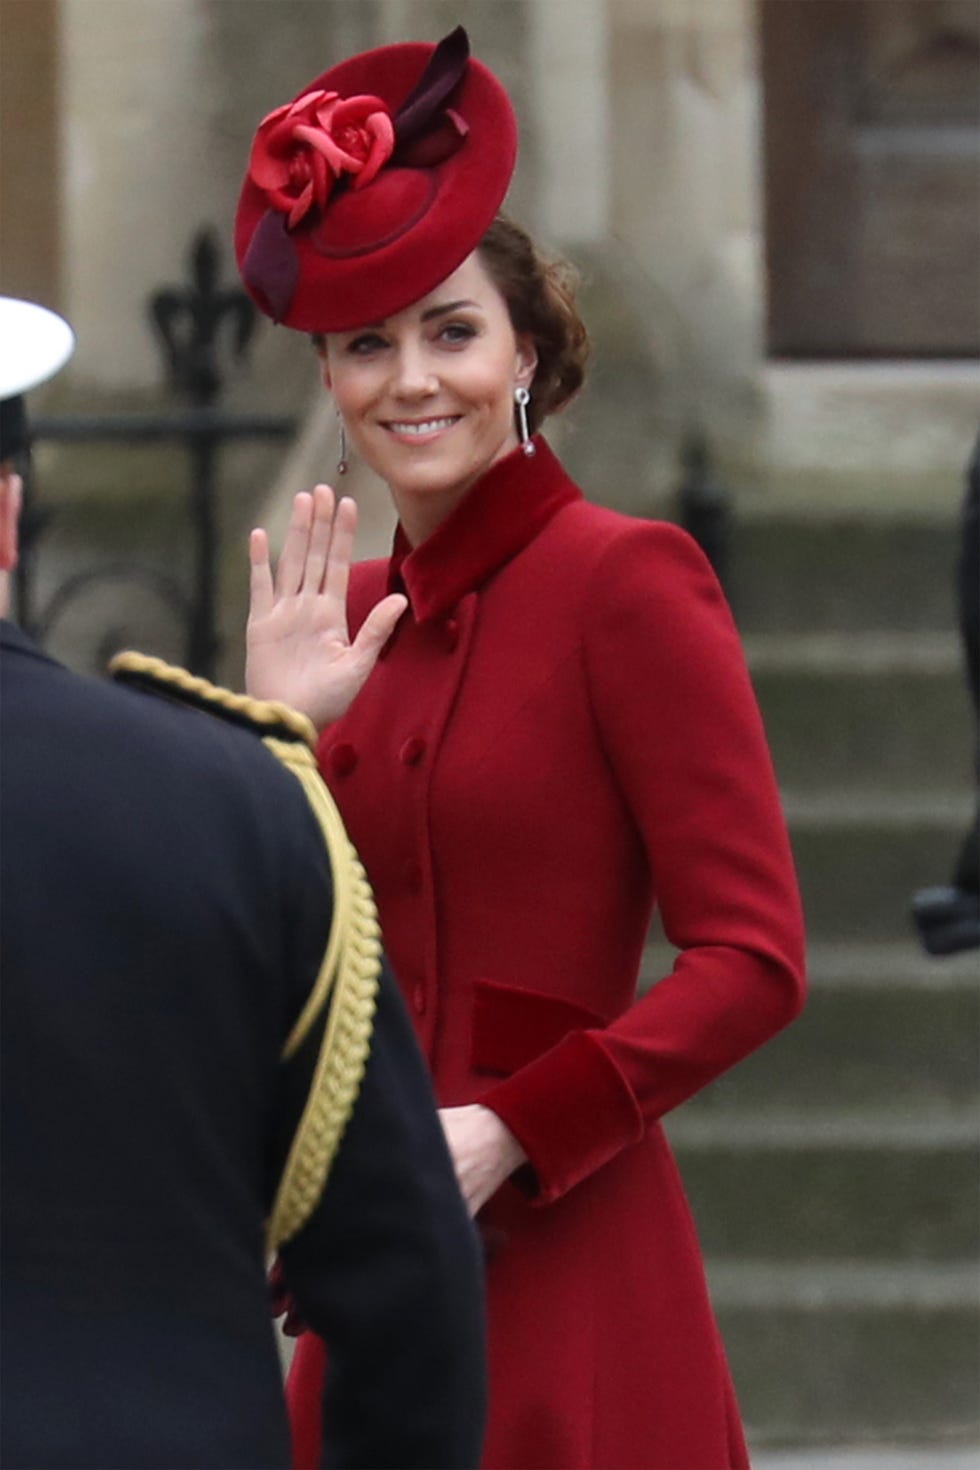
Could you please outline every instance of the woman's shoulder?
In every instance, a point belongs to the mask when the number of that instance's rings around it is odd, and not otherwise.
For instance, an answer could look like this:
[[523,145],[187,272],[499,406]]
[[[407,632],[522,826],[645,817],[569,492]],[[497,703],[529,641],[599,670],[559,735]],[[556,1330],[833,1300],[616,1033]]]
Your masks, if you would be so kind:
[[673,522],[631,516],[581,500],[565,515],[564,546],[555,545],[549,564],[563,568],[558,575],[566,587],[575,587],[585,644],[604,644],[610,637],[616,646],[627,647],[630,636],[646,636],[650,628],[676,630],[702,624],[728,633],[733,623],[722,586],[703,549],[687,531]]
[[663,569],[674,567],[680,572],[703,571],[708,563],[699,545],[687,531],[671,521],[634,516],[583,499],[575,502],[556,520],[555,531],[583,566],[607,567],[611,564],[642,568],[652,563]]

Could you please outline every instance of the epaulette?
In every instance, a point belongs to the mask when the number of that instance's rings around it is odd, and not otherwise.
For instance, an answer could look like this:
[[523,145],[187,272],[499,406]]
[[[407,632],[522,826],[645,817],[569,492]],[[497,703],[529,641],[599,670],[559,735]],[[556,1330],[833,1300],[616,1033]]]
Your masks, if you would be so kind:
[[298,1232],[316,1209],[359,1090],[369,1052],[381,964],[380,932],[372,890],[337,809],[318,772],[313,751],[316,731],[308,718],[284,704],[257,700],[224,689],[155,658],[125,651],[112,660],[109,671],[116,680],[180,701],[255,732],[271,754],[298,779],[321,829],[330,860],[333,880],[333,916],[325,953],[311,993],[284,1046],[283,1061],[293,1057],[321,1015],[325,1015],[323,1035],[308,1098],[290,1148],[267,1225],[267,1245],[272,1252]]
[[115,680],[186,704],[254,732],[262,737],[271,736],[286,740],[300,740],[312,748],[316,738],[314,726],[307,717],[284,703],[260,700],[228,690],[158,658],[127,650],[116,655],[109,664],[109,672]]

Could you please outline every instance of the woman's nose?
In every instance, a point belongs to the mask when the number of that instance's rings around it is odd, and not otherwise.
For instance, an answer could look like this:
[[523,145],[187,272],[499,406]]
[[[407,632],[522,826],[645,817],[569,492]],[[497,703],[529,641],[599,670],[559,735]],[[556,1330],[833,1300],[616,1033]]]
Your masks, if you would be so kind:
[[397,354],[395,376],[393,384],[394,391],[403,398],[421,398],[433,395],[438,391],[438,378],[424,350],[411,345],[404,345]]

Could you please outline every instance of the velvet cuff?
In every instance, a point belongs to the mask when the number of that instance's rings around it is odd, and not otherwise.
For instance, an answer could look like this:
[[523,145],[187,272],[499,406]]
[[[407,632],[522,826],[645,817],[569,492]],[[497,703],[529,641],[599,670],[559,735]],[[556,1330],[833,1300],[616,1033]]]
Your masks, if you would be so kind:
[[552,1203],[627,1146],[643,1137],[644,1121],[631,1089],[613,1059],[590,1033],[580,1030],[567,1035],[560,1043],[484,1093],[477,1101],[496,1112],[527,1153],[536,1180],[529,1182],[530,1170],[519,1171],[513,1181],[531,1195],[532,1204]]

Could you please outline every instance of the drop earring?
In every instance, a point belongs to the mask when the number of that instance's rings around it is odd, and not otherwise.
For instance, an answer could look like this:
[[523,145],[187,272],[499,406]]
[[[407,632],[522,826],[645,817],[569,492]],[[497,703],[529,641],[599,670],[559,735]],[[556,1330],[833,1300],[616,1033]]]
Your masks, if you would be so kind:
[[525,387],[519,386],[514,388],[514,397],[518,422],[518,429],[520,442],[523,453],[528,457],[535,456],[536,448],[532,440],[529,428],[527,414],[527,407],[530,402],[530,391]]
[[339,445],[337,467],[337,471],[338,475],[345,475],[348,471],[348,465],[346,435],[345,426],[343,420],[338,413]]

